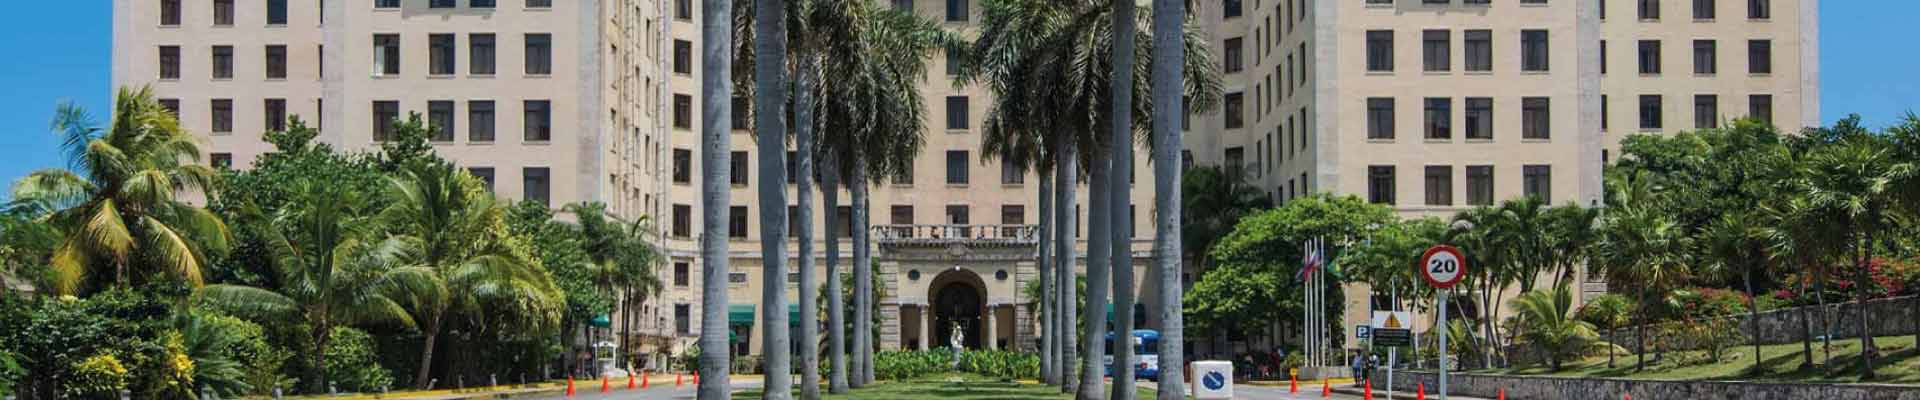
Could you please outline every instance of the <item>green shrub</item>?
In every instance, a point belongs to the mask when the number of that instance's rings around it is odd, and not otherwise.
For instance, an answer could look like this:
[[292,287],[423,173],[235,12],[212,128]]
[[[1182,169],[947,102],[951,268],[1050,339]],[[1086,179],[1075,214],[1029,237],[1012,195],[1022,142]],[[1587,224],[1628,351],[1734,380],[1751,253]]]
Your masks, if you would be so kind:
[[[927,351],[896,351],[880,352],[875,355],[875,373],[878,378],[886,380],[910,379],[954,371],[954,358],[950,351],[942,349]],[[1039,374],[1039,356],[1034,354],[1004,351],[970,350],[961,353],[958,364],[959,371],[992,377],[1010,379],[1026,379],[1037,378]]]
[[88,399],[107,399],[116,398],[119,391],[127,388],[128,370],[117,357],[110,354],[101,353],[87,358],[71,366],[68,381],[63,384],[63,391],[67,396]]
[[1000,378],[1011,379],[1030,379],[1039,377],[1039,356],[1035,354],[1003,351],[969,351],[961,353],[960,364],[962,371]]
[[877,378],[884,380],[898,380],[915,378],[941,372],[950,371],[951,353],[944,351],[883,351],[875,354],[874,365],[874,371]]
[[324,356],[327,380],[341,391],[358,392],[371,392],[390,387],[394,379],[390,371],[378,364],[376,355],[377,351],[370,335],[357,329],[342,327],[335,327],[331,334],[332,342],[328,347]]

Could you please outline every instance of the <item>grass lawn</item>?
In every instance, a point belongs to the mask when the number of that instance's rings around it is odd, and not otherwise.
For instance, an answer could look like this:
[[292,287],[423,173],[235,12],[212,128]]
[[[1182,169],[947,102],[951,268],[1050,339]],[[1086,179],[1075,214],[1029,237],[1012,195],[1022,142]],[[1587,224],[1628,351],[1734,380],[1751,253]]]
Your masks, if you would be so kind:
[[[863,388],[853,390],[844,395],[824,395],[824,399],[849,400],[989,400],[1004,400],[1071,399],[1072,395],[1059,393],[1058,387],[1014,382],[1003,382],[997,379],[967,374],[954,374],[928,377],[905,381],[885,381]],[[758,389],[735,394],[734,399],[760,399],[762,394]],[[1139,389],[1136,399],[1153,399],[1156,393],[1151,390]],[[962,382],[949,382],[949,378],[958,378]],[[793,397],[799,398],[797,388]]]
[[[1604,355],[1566,364],[1561,371],[1551,371],[1544,365],[1518,366],[1514,368],[1477,371],[1484,373],[1598,377],[1639,379],[1684,380],[1735,380],[1837,383],[1858,383],[1860,343],[1857,339],[1832,341],[1833,360],[1827,361],[1819,341],[1813,343],[1815,369],[1802,371],[1800,367],[1804,360],[1801,343],[1760,346],[1760,374],[1750,374],[1754,367],[1753,348],[1749,345],[1728,349],[1720,362],[1713,362],[1701,351],[1669,352],[1661,362],[1655,363],[1653,354],[1647,354],[1647,370],[1635,372],[1635,356],[1625,353],[1618,354],[1614,368],[1607,368],[1607,359]],[[1920,349],[1916,349],[1913,335],[1874,338],[1881,357],[1876,359],[1877,378],[1872,383],[1920,384]],[[1823,370],[1828,364],[1833,367],[1834,375],[1830,376]]]

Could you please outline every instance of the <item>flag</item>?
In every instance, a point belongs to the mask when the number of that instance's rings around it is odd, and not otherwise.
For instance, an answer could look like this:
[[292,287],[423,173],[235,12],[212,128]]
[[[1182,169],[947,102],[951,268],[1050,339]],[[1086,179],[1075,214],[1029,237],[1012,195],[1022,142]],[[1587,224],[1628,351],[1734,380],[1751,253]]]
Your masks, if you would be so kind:
[[1312,274],[1321,267],[1322,259],[1323,256],[1319,248],[1317,239],[1311,239],[1303,243],[1303,250],[1302,267],[1296,278],[1303,281],[1311,278]]

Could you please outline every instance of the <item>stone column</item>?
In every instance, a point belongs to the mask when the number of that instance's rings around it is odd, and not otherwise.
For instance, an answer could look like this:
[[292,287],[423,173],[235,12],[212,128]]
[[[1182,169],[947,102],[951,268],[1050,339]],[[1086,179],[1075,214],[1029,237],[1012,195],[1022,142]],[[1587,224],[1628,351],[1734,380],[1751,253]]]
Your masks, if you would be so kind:
[[932,331],[932,320],[931,316],[932,312],[931,307],[927,305],[920,305],[920,329],[919,346],[922,351],[930,350]]
[[997,322],[998,316],[996,310],[997,306],[989,305],[986,310],[985,321],[986,319],[983,349],[997,350],[997,346],[996,342],[998,337],[997,326]]

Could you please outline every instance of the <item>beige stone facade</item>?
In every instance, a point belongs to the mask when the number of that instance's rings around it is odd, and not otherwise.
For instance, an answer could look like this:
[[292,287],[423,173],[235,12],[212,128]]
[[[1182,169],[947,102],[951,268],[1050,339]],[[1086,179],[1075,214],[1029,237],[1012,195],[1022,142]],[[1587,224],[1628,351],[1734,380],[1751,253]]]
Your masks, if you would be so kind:
[[[1801,127],[1818,122],[1817,0],[1216,0],[1196,3],[1194,11],[1223,69],[1229,104],[1221,113],[1193,116],[1184,139],[1191,163],[1234,165],[1278,202],[1312,192],[1335,192],[1391,203],[1404,217],[1445,216],[1481,204],[1535,193],[1558,203],[1595,204],[1601,195],[1600,170],[1625,134],[1693,129],[1698,95],[1714,95],[1716,120],[1766,112],[1779,127]],[[451,140],[435,140],[436,151],[468,168],[490,168],[496,194],[513,200],[544,193],[552,205],[601,200],[622,216],[650,215],[658,223],[670,261],[660,268],[667,291],[644,304],[636,335],[672,336],[678,349],[691,345],[700,323],[699,215],[728,210],[702,210],[698,186],[700,2],[692,0],[247,0],[115,0],[113,81],[118,85],[152,85],[161,97],[178,103],[184,126],[209,138],[208,152],[241,168],[272,147],[259,140],[276,105],[322,129],[321,140],[346,149],[370,150],[380,103],[433,118],[437,107],[454,125]],[[979,346],[1031,346],[1035,325],[1024,288],[1037,278],[1032,243],[1018,236],[1038,221],[1036,174],[1009,173],[980,154],[980,123],[992,101],[981,86],[952,87],[944,56],[935,54],[924,93],[929,104],[927,141],[912,176],[876,186],[871,202],[881,286],[882,347],[942,347],[944,322],[962,318]],[[730,299],[738,310],[759,313],[758,215],[751,136],[735,129],[733,202],[738,226],[710,235],[730,242]],[[982,8],[977,0],[893,1],[966,34],[973,34]],[[1153,234],[1151,181],[1134,184],[1134,270],[1144,284]],[[1190,335],[1202,353],[1272,344]],[[1659,40],[1660,70],[1639,74],[1639,42]],[[1349,287],[1347,327],[1365,321],[1365,286]],[[1695,74],[1694,42],[1714,40],[1716,69]],[[492,139],[474,131],[476,102],[492,101]],[[1657,126],[1640,126],[1640,97],[1661,96]],[[979,305],[958,313],[939,310],[942,296],[969,297]],[[758,355],[760,338],[749,319],[736,328],[751,340],[738,346]],[[1075,231],[1084,233],[1086,187],[1081,184]],[[851,273],[850,240],[839,247],[842,273]],[[1713,18],[1693,18],[1694,4],[1715,4]],[[529,132],[527,117],[549,121],[545,135]],[[1660,10],[1659,18],[1637,18],[1641,2]],[[816,237],[825,230],[825,213],[815,210]],[[825,274],[823,251],[814,254],[817,276]],[[790,302],[819,288],[791,288]],[[491,73],[474,59],[493,53]],[[219,63],[231,64],[232,74],[213,75]],[[1146,151],[1134,163],[1146,179]],[[1764,14],[1750,14],[1749,3],[1766,5]],[[269,7],[286,4],[284,21]],[[1142,283],[1141,302],[1154,298]],[[176,21],[167,5],[180,4]]]

